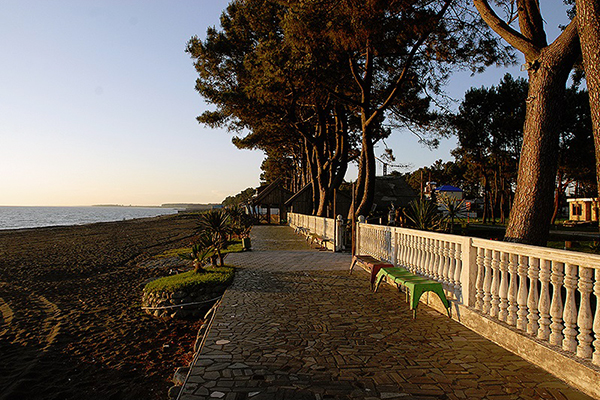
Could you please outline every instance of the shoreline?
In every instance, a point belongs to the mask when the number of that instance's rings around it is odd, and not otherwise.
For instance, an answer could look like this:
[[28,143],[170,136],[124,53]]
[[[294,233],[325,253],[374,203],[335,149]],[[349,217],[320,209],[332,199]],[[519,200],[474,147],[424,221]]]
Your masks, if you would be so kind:
[[168,268],[143,266],[142,262],[165,250],[188,245],[196,225],[195,217],[183,214],[76,225],[0,230],[0,400],[16,398],[39,399],[55,398],[78,399],[84,392],[89,399],[103,398],[126,399],[134,398],[165,399],[174,369],[184,364],[181,359],[189,356],[197,331],[196,322],[167,325],[143,313],[139,307],[143,285],[148,280],[168,273]]
[[[128,209],[153,209],[168,210],[172,212],[156,215],[136,216],[128,215],[108,216],[101,217],[97,216],[93,219],[101,219],[99,220],[84,221],[72,223],[57,221],[57,223],[51,223],[48,225],[29,226],[19,227],[0,227],[0,232],[11,231],[15,231],[29,229],[37,229],[61,227],[65,228],[102,223],[121,222],[140,219],[156,218],[166,216],[171,216],[179,214],[183,214],[179,211],[171,208],[151,207],[128,207],[96,206],[51,207],[22,206],[13,207],[11,206],[0,206],[0,209],[5,208],[18,208],[41,209]],[[87,215],[77,216],[82,219],[91,218]],[[58,220],[68,218],[63,216],[64,217],[54,217]],[[69,218],[75,218],[75,214],[68,217]]]

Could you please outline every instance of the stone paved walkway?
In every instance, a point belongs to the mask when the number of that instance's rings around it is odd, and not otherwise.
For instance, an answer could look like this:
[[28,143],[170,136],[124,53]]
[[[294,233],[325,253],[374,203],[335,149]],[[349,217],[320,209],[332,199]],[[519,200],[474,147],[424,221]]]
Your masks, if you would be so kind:
[[420,399],[591,399],[536,367],[424,305],[419,305],[419,317],[415,321],[403,298],[387,284],[375,294],[369,290],[368,275],[360,269],[352,275],[347,274],[351,256],[311,249],[287,227],[260,226],[253,229],[253,251],[249,253],[231,254],[226,262],[239,267],[234,283],[226,293],[208,334],[206,342],[182,391],[181,399],[193,400],[208,399]]

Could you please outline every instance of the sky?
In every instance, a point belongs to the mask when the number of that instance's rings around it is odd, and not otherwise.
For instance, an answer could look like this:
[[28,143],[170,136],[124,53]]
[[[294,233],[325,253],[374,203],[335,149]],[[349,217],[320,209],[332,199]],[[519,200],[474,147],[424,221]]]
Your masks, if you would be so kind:
[[[259,185],[260,165],[264,156],[260,151],[239,150],[231,143],[232,133],[199,125],[195,118],[208,107],[194,88],[196,73],[189,55],[184,51],[187,42],[194,34],[204,39],[208,26],[219,26],[219,18],[229,0],[0,0],[0,194],[0,206],[60,206],[101,204],[158,205],[165,203],[220,203],[225,197]],[[408,132],[394,132],[386,144],[393,149],[398,163],[407,164],[413,169],[431,165],[436,159],[451,160],[450,152],[456,145],[455,140],[444,140],[436,151],[425,148]],[[468,72],[455,75],[448,87],[448,93],[459,100],[470,87],[497,85],[507,68],[493,68],[472,78]],[[549,29],[565,22],[563,0],[544,0],[543,5]],[[356,178],[356,168],[351,168],[347,180]],[[515,75],[525,76],[517,67],[509,70]],[[380,145],[375,153],[381,154],[384,148]]]

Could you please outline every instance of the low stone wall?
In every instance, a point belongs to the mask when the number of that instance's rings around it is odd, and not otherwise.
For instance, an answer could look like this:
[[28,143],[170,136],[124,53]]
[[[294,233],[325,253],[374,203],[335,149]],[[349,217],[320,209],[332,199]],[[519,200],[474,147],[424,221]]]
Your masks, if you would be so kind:
[[163,319],[178,318],[183,318],[193,316],[199,316],[211,307],[214,302],[223,294],[228,285],[200,285],[187,292],[183,290],[172,292],[167,291],[144,293],[142,297],[142,307],[147,313]]

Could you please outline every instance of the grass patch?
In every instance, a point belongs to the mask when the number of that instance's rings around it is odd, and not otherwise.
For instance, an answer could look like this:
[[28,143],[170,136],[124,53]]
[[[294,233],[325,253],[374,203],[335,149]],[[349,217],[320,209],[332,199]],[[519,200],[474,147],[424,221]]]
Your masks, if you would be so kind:
[[242,242],[241,240],[234,240],[236,241],[232,241],[228,242],[228,247],[220,252],[223,254],[234,253],[238,253],[243,251],[243,247]]
[[225,267],[205,267],[206,273],[196,273],[192,271],[160,278],[149,283],[144,287],[144,292],[148,293],[165,291],[174,292],[180,290],[193,291],[195,287],[208,285],[213,286],[231,283],[234,275],[234,267],[225,266]]
[[164,252],[153,257],[155,259],[161,259],[165,258],[178,257],[186,255],[189,255],[191,252],[191,247],[183,247],[185,248],[180,248],[168,250]]
[[572,248],[565,249],[565,241],[547,241],[547,247],[558,249],[563,249],[578,252],[593,254],[600,254],[600,247],[597,242],[591,241],[572,241]]
[[[159,259],[175,257],[180,257],[188,255],[191,253],[192,249],[191,247],[184,247],[182,248],[172,249],[164,252],[153,257],[155,259]],[[240,240],[229,241],[228,248],[221,251],[222,254],[242,252],[243,248],[242,241]]]

